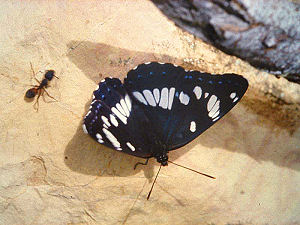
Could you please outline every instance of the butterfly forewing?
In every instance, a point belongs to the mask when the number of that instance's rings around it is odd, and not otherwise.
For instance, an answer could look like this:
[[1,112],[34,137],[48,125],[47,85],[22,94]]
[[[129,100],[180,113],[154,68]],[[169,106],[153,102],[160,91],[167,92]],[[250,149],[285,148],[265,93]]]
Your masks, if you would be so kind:
[[[217,75],[206,74],[194,71],[192,72],[187,72],[180,80],[180,86],[174,102],[174,109],[172,115],[172,121],[176,121],[171,132],[168,135],[167,145],[170,151],[171,150],[181,147],[191,141],[207,129],[216,122],[236,105],[236,104],[244,94],[248,86],[247,81],[241,76],[233,74]],[[181,97],[179,96],[184,94],[185,98]]]
[[173,113],[173,102],[175,98],[175,93],[176,87],[180,85],[178,82],[185,72],[183,68],[169,64],[164,64],[154,62],[150,63],[142,64],[136,68],[128,72],[127,78],[125,78],[124,83],[125,87],[131,95],[133,99],[135,99],[141,104],[139,104],[151,122],[149,129],[152,131],[162,144],[166,144],[166,138],[176,122],[171,116]]
[[219,75],[213,75],[196,71],[186,71],[181,67],[170,64],[162,64],[154,62],[148,64],[143,64],[130,71],[124,82],[125,87],[131,95],[139,101],[145,113],[151,122],[151,126],[153,130],[162,142],[167,146],[168,150],[175,149],[186,144],[195,138],[207,129],[224,115],[236,104],[246,91],[248,84],[246,80],[241,76],[233,74]]

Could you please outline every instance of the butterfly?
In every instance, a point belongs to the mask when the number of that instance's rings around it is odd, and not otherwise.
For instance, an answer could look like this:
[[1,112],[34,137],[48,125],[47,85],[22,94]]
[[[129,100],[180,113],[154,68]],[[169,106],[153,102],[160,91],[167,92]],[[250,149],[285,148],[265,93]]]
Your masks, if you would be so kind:
[[115,150],[146,159],[153,157],[163,166],[168,165],[168,153],[185,145],[194,139],[215,123],[234,107],[245,93],[248,87],[248,81],[240,75],[232,74],[214,75],[197,71],[188,71],[179,66],[168,63],[149,62],[140,65],[129,71],[123,83],[118,78],[106,78],[100,82],[98,88],[93,93],[93,99],[89,110],[84,119],[83,130],[99,143]]

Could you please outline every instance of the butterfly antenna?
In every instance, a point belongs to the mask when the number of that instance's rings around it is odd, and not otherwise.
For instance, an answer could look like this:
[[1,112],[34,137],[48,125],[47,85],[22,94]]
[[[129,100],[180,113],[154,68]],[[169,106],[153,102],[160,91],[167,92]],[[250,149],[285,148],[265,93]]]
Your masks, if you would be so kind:
[[168,162],[169,162],[180,167],[184,168],[197,173],[205,176],[213,179],[217,179],[215,177],[205,174],[190,168],[183,166],[168,160]]
[[151,194],[155,183],[159,173],[161,169],[161,165],[162,166],[161,164],[154,180],[152,184],[152,186],[148,194],[147,199],[148,201],[149,199]]

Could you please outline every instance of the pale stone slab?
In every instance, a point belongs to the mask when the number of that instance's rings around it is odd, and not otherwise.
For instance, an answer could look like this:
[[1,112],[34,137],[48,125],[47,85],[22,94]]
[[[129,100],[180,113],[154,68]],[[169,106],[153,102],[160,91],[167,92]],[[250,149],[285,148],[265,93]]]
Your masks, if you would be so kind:
[[[299,114],[300,90],[298,85],[289,83],[283,79],[277,79],[253,68],[243,61],[227,55],[183,32],[159,12],[150,1],[58,1],[1,1],[0,6],[1,10],[0,61],[0,116],[0,224],[283,224],[300,224],[299,186],[300,182],[300,143]],[[244,75],[249,81],[250,87],[242,101],[226,116],[190,144],[169,154],[171,160],[202,172],[217,176],[215,181],[172,165],[162,168],[150,200],[146,198],[159,165],[152,159],[148,166],[132,170],[135,163],[143,160],[120,153],[101,146],[84,133],[81,126],[83,117],[88,109],[93,91],[97,83],[107,76],[124,78],[128,70],[146,61],[172,62],[187,68],[213,73],[233,72]],[[54,79],[47,91],[58,100],[49,104],[50,99],[45,96],[47,103],[41,97],[38,112],[33,109],[33,102],[24,101],[25,91],[35,82],[31,74],[30,63],[31,61],[40,81],[46,69],[54,69],[60,79]]]

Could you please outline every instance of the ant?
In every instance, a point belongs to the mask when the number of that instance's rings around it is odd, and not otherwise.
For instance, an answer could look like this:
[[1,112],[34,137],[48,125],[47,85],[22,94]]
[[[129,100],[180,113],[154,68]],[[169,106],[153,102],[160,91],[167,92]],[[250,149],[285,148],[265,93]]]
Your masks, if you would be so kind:
[[31,88],[26,92],[25,97],[29,99],[33,98],[38,94],[37,100],[36,101],[34,105],[34,109],[36,104],[37,106],[36,110],[37,109],[38,111],[38,105],[39,105],[38,101],[41,95],[43,95],[45,91],[47,95],[51,98],[55,100],[57,100],[49,94],[46,90],[45,88],[49,87],[48,86],[48,82],[50,81],[55,77],[58,79],[60,79],[56,76],[55,75],[55,71],[53,70],[47,70],[44,76],[45,77],[41,82],[36,79],[35,72],[34,72],[32,64],[30,62],[32,73],[33,71],[34,79],[40,84],[38,85],[33,85],[33,88]]

